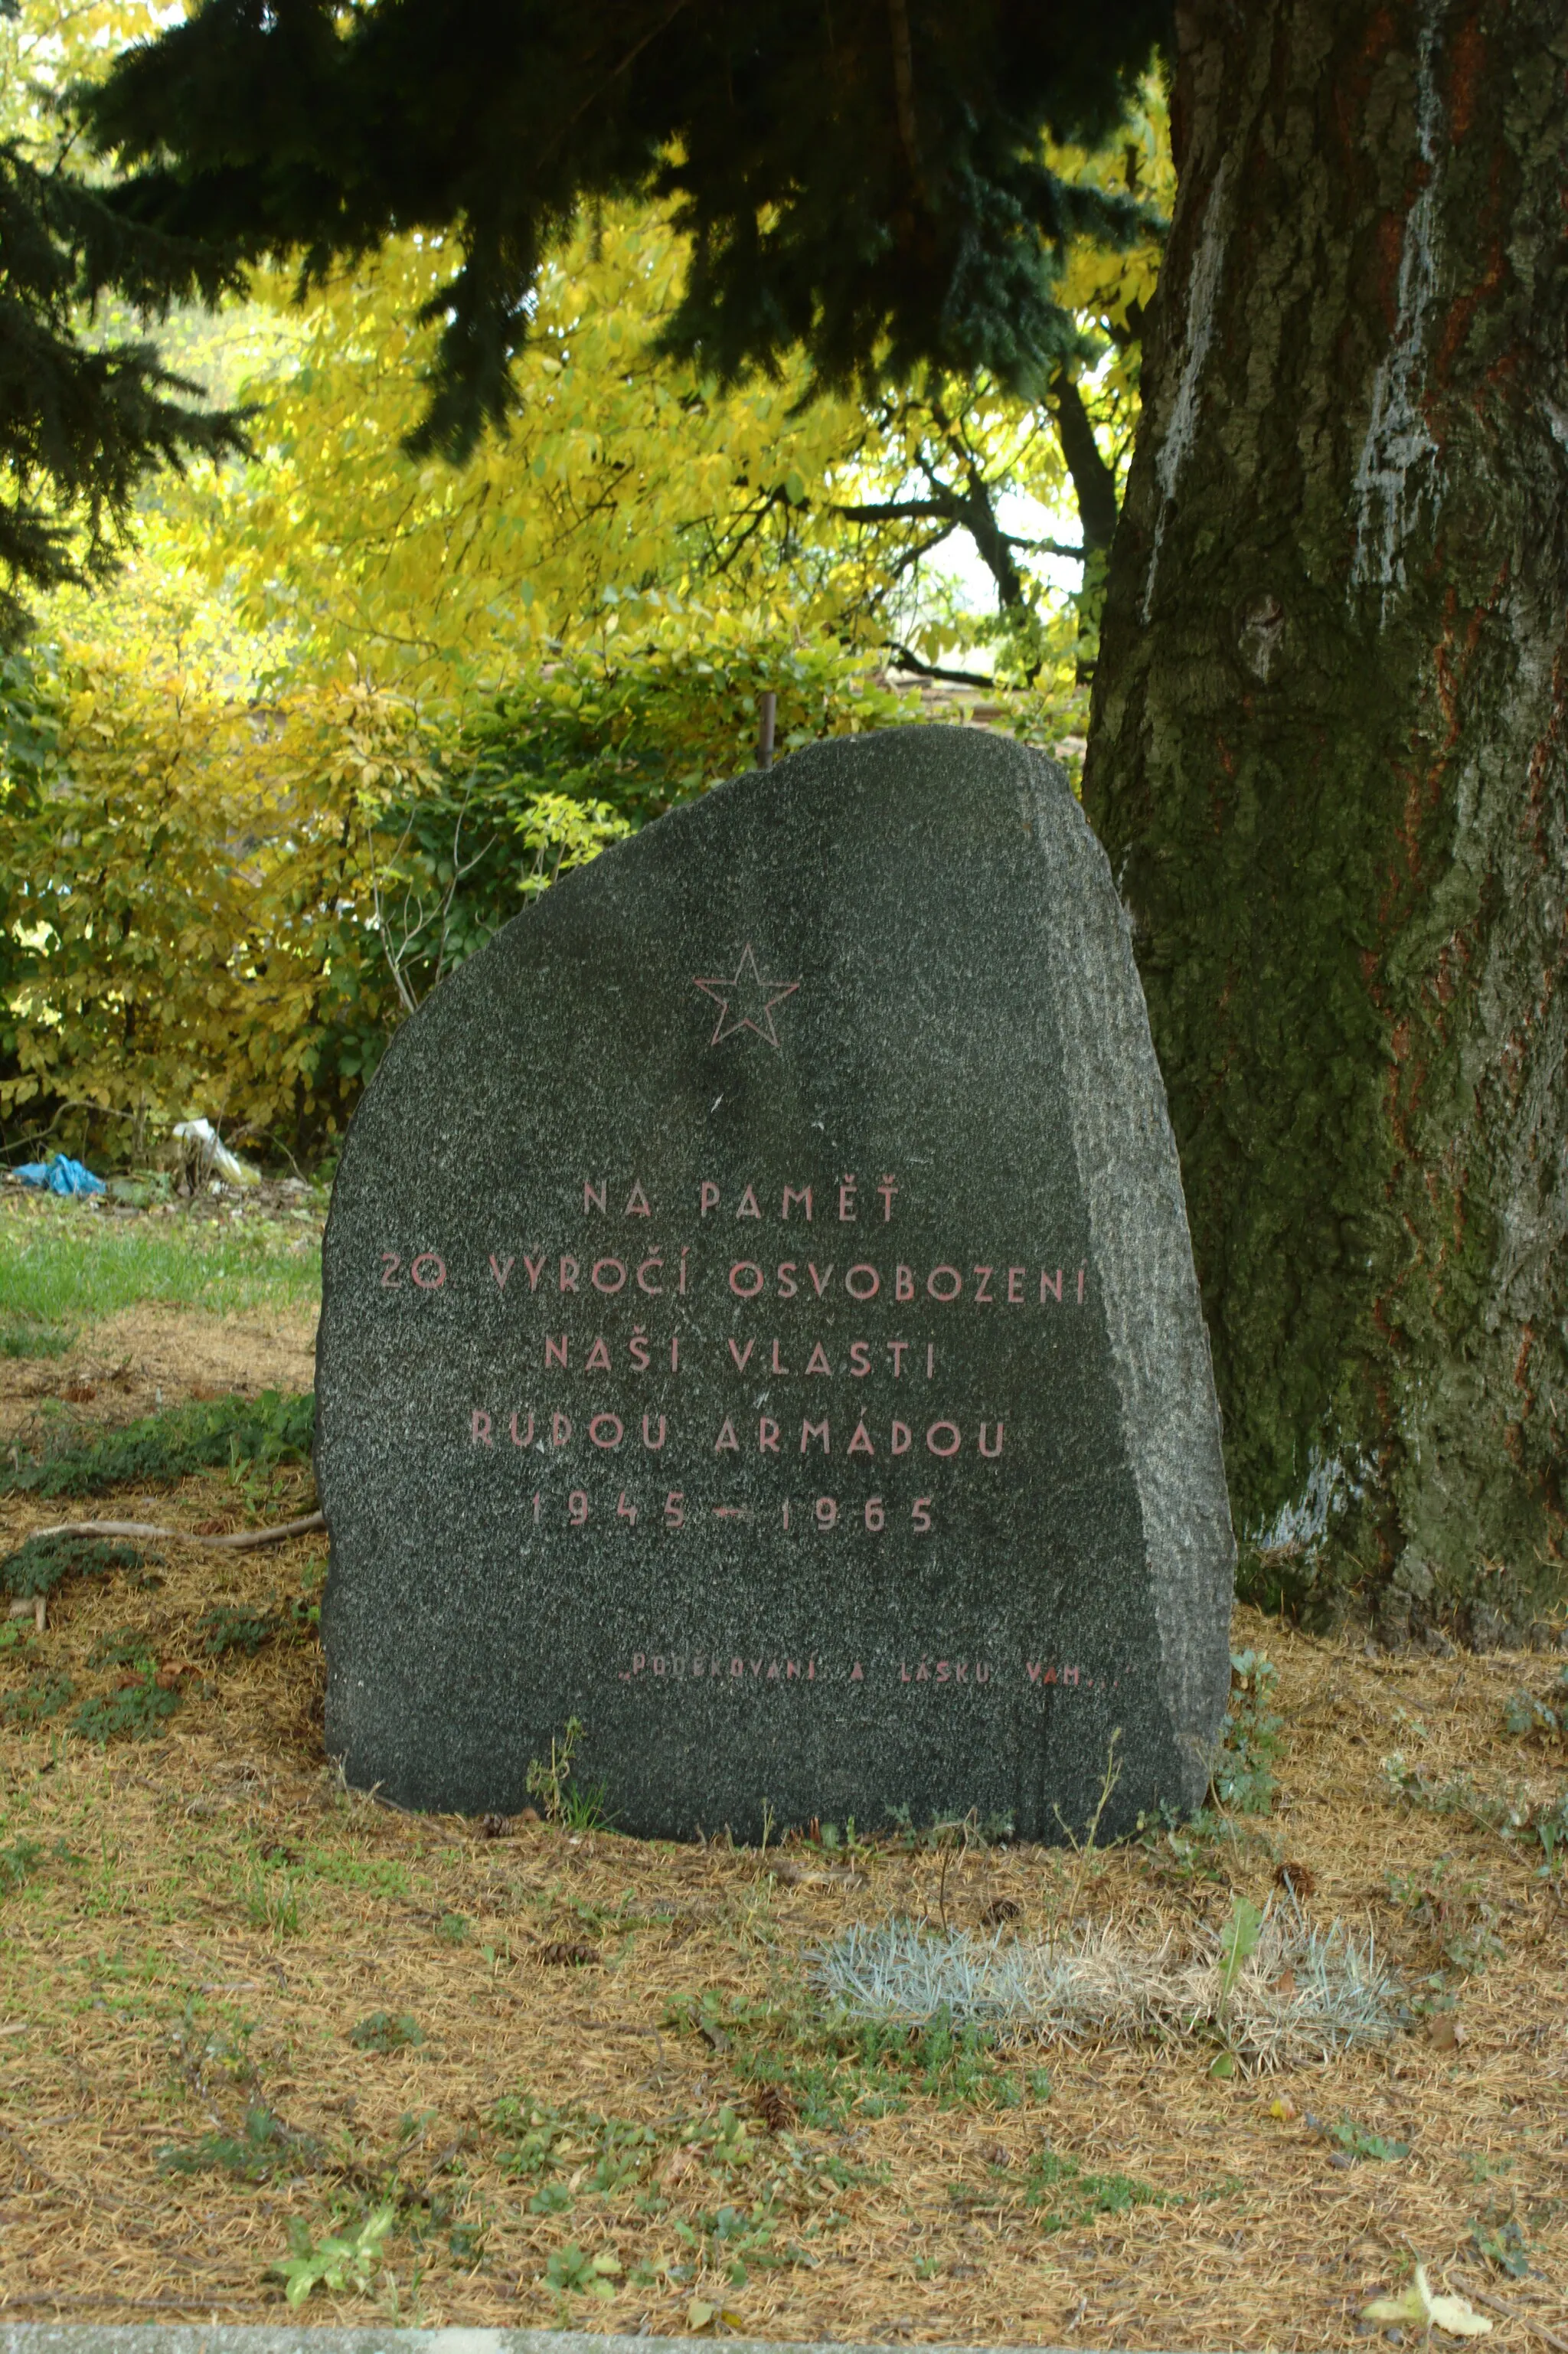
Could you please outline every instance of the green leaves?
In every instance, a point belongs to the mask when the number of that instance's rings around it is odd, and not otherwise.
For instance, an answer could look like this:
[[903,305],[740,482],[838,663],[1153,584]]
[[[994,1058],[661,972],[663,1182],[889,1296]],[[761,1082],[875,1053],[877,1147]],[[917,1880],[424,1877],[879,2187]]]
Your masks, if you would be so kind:
[[334,2294],[365,2294],[369,2288],[383,2254],[382,2244],[396,2221],[397,2208],[387,2204],[374,2211],[352,2235],[330,2235],[313,2244],[305,2225],[297,2218],[290,2225],[291,2256],[275,2261],[268,2269],[284,2279],[287,2303],[296,2308],[303,2305],[319,2284]]
[[1236,1897],[1221,1933],[1220,2007],[1222,2017],[1229,2003],[1243,1966],[1256,1949],[1264,1925],[1264,1912],[1245,1897]]
[[606,2300],[613,2296],[623,2268],[612,2252],[602,2252],[589,2258],[574,2242],[548,2257],[545,2275],[549,2285],[562,2295],[578,2295]]

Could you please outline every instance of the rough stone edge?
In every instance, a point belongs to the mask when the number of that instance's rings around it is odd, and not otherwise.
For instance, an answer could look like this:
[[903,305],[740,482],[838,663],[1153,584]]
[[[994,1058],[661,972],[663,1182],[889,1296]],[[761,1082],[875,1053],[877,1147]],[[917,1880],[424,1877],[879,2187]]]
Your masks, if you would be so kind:
[[[1168,1705],[1177,1728],[1204,1725],[1217,1738],[1229,1681],[1202,1671],[1211,1650],[1225,1657],[1237,1550],[1230,1516],[1210,1343],[1197,1289],[1177,1152],[1141,988],[1137,984],[1131,930],[1105,853],[1075,800],[1065,769],[1043,755],[1029,750],[1035,834],[1064,919],[1044,927],[1064,1055],[1074,1149],[1087,1205],[1095,1264],[1101,1278],[1126,1445],[1139,1500],[1156,1606]],[[1209,1757],[1184,1759],[1187,1802],[1199,1803],[1208,1785]],[[1222,1499],[1220,1513],[1199,1517],[1192,1509],[1195,1490]],[[1141,1238],[1132,1250],[1114,1245],[1117,1234]]]
[[[144,2354],[154,2341],[163,2354],[691,2354],[694,2338],[596,2334],[567,2329],[450,2327],[428,2330],[312,2326],[130,2323],[101,2324],[7,2323],[0,2313],[0,2354]],[[889,2354],[885,2341],[786,2341],[728,2338],[721,2341],[735,2354]],[[927,2347],[922,2354],[1018,2354],[1018,2349],[991,2349],[954,2343]],[[1031,2347],[1028,2354],[1068,2354],[1068,2349]]]

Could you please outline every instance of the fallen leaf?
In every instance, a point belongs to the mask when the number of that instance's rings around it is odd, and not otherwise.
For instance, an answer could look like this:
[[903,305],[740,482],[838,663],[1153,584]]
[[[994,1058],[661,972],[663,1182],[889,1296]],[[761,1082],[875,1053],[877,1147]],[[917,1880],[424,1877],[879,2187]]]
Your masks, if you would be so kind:
[[1466,2032],[1461,2023],[1448,2014],[1438,2013],[1429,2018],[1427,2025],[1428,2039],[1435,2049],[1441,2051],[1452,2051],[1466,2041]]
[[686,2148],[680,2148],[673,2152],[662,2171],[661,2181],[666,2187],[673,2186],[696,2168],[697,2161],[692,2151]]
[[1315,1875],[1308,1867],[1295,1861],[1284,1861],[1277,1869],[1274,1876],[1276,1884],[1287,1890],[1298,1899],[1308,1897],[1314,1893],[1316,1886]]
[[689,2303],[686,2318],[688,2327],[694,2331],[700,2331],[708,2327],[715,2318],[715,2309],[708,2301],[694,2297]]
[[1299,2114],[1296,2105],[1287,2095],[1278,2095],[1270,2103],[1267,2114],[1272,2117],[1283,2122],[1293,2122]]
[[539,1824],[542,1819],[536,1809],[530,1806],[526,1806],[519,1811],[514,1819],[519,1824]]
[[1019,1917],[1022,1908],[1017,1900],[1007,1897],[997,1897],[981,1911],[979,1917],[981,1925],[997,1926]]
[[1287,1967],[1280,1975],[1275,1984],[1274,1991],[1284,1998],[1295,1994],[1297,1984],[1295,1971]]
[[63,1387],[58,1394],[62,1401],[73,1404],[83,1404],[92,1402],[97,1394],[96,1384],[79,1383]]
[[1408,2323],[1422,2328],[1435,2327],[1455,2337],[1473,2337],[1492,2332],[1493,2323],[1475,2311],[1468,2300],[1459,2296],[1433,2296],[1425,2266],[1417,2264],[1411,2286],[1399,2296],[1376,2299],[1362,2309],[1362,2318],[1394,2325]]

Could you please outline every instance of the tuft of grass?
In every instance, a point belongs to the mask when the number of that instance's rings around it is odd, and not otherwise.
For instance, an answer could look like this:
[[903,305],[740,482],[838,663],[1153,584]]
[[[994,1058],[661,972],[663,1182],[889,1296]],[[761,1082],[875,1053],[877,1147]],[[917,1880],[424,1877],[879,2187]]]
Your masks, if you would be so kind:
[[199,1402],[139,1420],[118,1429],[99,1430],[67,1439],[58,1449],[23,1462],[0,1481],[0,1492],[17,1490],[49,1496],[101,1494],[127,1482],[176,1481],[202,1470],[244,1463],[269,1466],[308,1459],[313,1437],[314,1394],[265,1391],[253,1400],[233,1398]]
[[238,1225],[196,1219],[125,1220],[85,1211],[79,1203],[0,1204],[0,1331],[67,1331],[146,1302],[224,1315],[248,1313],[260,1307],[307,1310],[320,1302],[320,1252],[314,1233],[303,1237],[298,1225],[249,1217]]

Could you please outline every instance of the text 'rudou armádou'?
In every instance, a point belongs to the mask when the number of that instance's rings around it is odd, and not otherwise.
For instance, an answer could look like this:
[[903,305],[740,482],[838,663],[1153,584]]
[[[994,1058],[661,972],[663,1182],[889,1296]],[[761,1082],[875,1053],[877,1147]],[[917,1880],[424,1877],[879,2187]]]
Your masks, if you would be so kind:
[[318,1374],[318,1479],[330,1528],[327,1741],[353,1780],[410,1805],[477,1812],[521,1807],[529,1766],[574,1715],[585,1724],[578,1763],[624,1830],[668,1836],[853,1816],[862,1827],[979,1810],[1046,1840],[1087,1819],[1117,1732],[1121,1771],[1107,1825],[1201,1796],[1224,1703],[1234,1555],[1214,1397],[1171,1137],[1126,926],[1107,866],[1058,767],[980,731],[918,728],[821,745],[684,807],[560,883],[448,980],[398,1034],[351,1128],[328,1226]]

